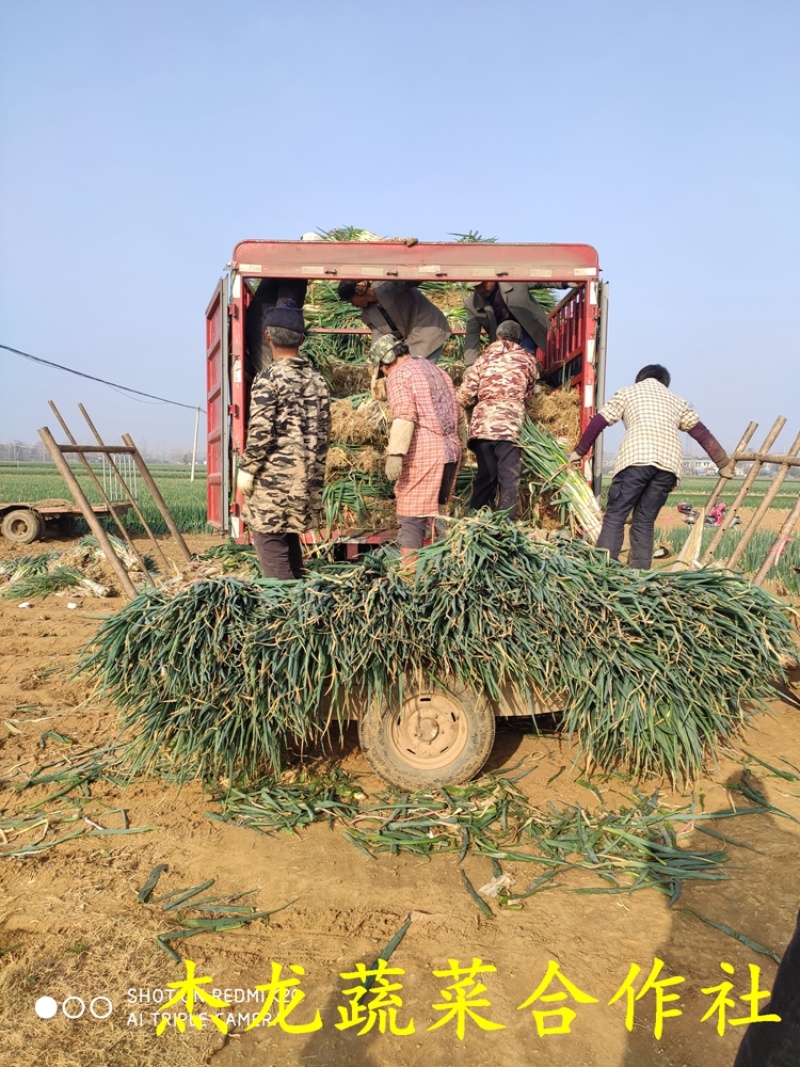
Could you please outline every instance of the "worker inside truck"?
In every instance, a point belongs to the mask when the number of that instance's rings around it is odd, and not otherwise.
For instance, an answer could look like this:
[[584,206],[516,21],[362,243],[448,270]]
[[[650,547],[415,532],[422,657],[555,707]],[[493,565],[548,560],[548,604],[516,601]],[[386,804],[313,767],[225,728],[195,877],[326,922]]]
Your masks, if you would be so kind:
[[245,325],[245,374],[250,385],[258,373],[268,365],[272,359],[269,345],[265,342],[265,326],[264,317],[267,310],[293,301],[296,306],[302,308],[306,296],[308,282],[303,279],[262,279],[257,285],[246,312]]
[[545,310],[531,295],[528,283],[485,280],[477,284],[473,290],[464,297],[467,320],[464,353],[465,366],[469,368],[478,358],[481,331],[487,333],[489,343],[495,342],[499,324],[510,320],[518,323],[522,331],[521,347],[535,355],[538,347],[540,364],[546,350],[549,319]]
[[[251,384],[258,372],[271,362],[270,346],[264,340],[265,327],[264,316],[268,309],[293,301],[298,307],[302,308],[306,298],[308,283],[306,279],[292,278],[266,279],[259,281],[254,279],[251,285],[252,296],[246,311],[245,324],[245,372],[248,384]],[[304,243],[323,240],[317,233],[309,232],[302,235],[301,239]]]

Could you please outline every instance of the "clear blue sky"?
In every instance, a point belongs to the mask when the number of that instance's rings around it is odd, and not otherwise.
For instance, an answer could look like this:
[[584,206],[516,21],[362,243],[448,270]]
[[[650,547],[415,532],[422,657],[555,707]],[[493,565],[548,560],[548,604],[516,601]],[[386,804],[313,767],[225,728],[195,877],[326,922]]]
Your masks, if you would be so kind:
[[[673,388],[690,400],[723,443],[732,448],[749,419],[759,421],[758,440],[780,413],[790,420],[782,445],[800,429],[800,360],[797,313],[800,284],[800,5],[794,0],[723,0],[475,3],[470,0],[387,3],[172,0],[1,0],[0,5],[0,223],[0,343],[193,406],[204,402],[204,308],[236,242],[245,238],[296,238],[306,230],[344,225],[437,241],[471,229],[500,240],[582,242],[596,246],[610,291],[608,391],[630,383],[642,364],[662,361],[673,373]],[[81,400],[109,441],[128,431],[142,448],[191,447],[194,413],[134,399],[0,351],[0,441],[36,442],[38,426],[56,426],[46,403],[52,397],[76,428]]]

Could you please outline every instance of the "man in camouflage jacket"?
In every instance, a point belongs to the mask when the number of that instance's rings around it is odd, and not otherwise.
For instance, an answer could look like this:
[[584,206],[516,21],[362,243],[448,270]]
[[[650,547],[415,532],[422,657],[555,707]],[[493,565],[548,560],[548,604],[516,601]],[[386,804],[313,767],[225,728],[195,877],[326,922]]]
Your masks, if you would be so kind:
[[265,312],[265,338],[272,351],[273,362],[256,376],[252,391],[247,446],[240,458],[237,485],[244,498],[243,515],[251,531],[254,546],[265,578],[296,579],[303,575],[300,535],[318,523],[322,505],[322,491],[330,428],[330,394],[324,379],[298,351],[305,331],[301,309],[291,300]]
[[468,445],[476,456],[478,468],[469,507],[475,510],[492,503],[499,488],[498,509],[506,511],[511,519],[515,519],[518,501],[521,458],[519,443],[520,430],[525,414],[525,401],[532,392],[538,377],[538,364],[534,355],[521,347],[522,329],[516,321],[508,320],[498,325],[496,341],[489,345],[469,369],[457,393],[457,400],[468,412],[471,408]]

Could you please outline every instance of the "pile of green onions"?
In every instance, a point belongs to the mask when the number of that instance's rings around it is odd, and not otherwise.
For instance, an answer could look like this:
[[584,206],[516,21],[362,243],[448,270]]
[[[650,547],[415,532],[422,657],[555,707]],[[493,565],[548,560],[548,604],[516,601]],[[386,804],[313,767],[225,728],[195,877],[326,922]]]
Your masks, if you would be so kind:
[[732,574],[714,569],[671,573],[631,571],[579,540],[536,541],[520,526],[483,513],[473,518],[452,521],[446,539],[420,551],[414,575],[390,552],[372,554],[361,564],[314,563],[307,579],[291,583],[221,579],[195,583],[178,592],[147,590],[103,623],[82,665],[99,679],[134,738],[137,765],[154,766],[166,756],[179,777],[224,775],[232,783],[279,770],[287,745],[321,739],[333,721],[345,723],[374,701],[397,697],[409,680],[463,684],[500,700],[505,686],[543,699],[598,765],[619,766],[637,775],[660,771],[676,779],[692,779],[720,740],[734,734],[751,710],[775,694],[783,657],[791,654],[793,628],[778,600]]

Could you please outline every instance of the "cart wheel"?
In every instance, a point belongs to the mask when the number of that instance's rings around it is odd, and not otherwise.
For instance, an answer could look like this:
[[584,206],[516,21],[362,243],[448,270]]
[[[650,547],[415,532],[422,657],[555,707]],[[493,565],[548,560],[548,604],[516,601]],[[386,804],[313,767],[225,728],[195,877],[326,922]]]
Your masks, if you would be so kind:
[[470,691],[434,687],[404,698],[402,704],[370,709],[359,721],[359,738],[362,749],[371,766],[386,781],[403,789],[416,790],[466,782],[480,771],[492,750],[495,733],[495,716],[487,700],[477,697]]
[[4,537],[11,541],[24,544],[32,543],[44,535],[44,522],[36,512],[28,509],[17,509],[8,512],[3,516],[0,528]]

